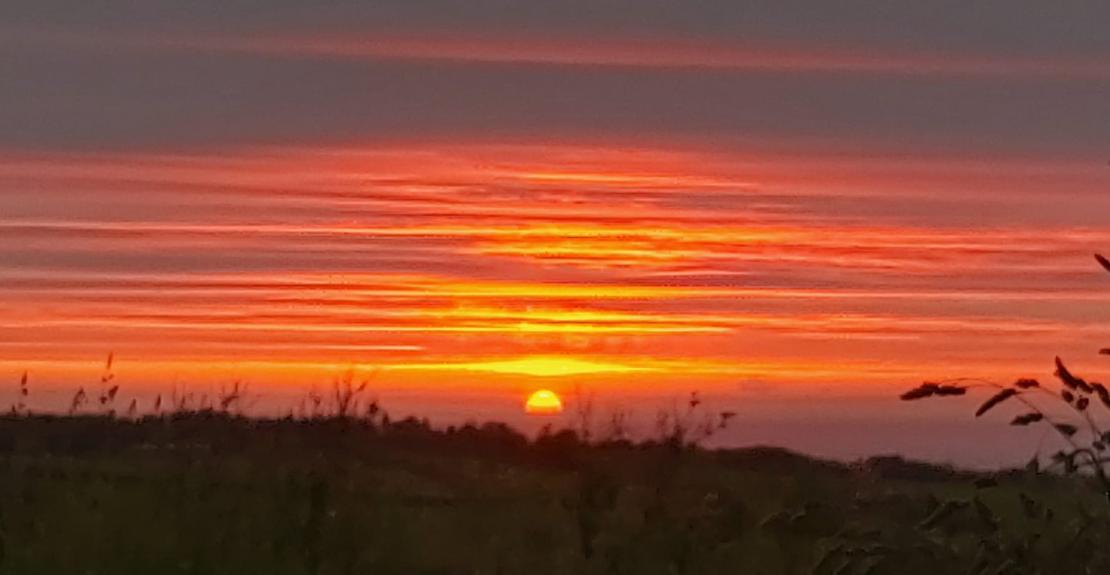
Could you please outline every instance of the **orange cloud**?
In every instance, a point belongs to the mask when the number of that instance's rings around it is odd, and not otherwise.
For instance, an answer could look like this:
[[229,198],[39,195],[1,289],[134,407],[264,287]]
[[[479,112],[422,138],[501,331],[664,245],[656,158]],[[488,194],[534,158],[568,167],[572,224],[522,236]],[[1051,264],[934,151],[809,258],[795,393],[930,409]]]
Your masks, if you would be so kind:
[[[631,147],[446,144],[355,149],[254,149],[216,155],[14,155],[0,158],[0,209],[0,366],[34,371],[61,388],[73,384],[108,351],[117,351],[135,380],[250,378],[275,388],[322,377],[351,365],[388,367],[379,384],[420,394],[438,386],[492,392],[521,377],[584,380],[628,393],[731,386],[754,378],[785,389],[804,384],[842,386],[844,393],[893,387],[939,370],[959,375],[1013,374],[1036,368],[1036,350],[1068,350],[1105,337],[1107,292],[1090,269],[1089,252],[1110,242],[1108,229],[1052,223],[982,226],[950,222],[951,210],[989,194],[969,193],[981,186],[1016,191],[998,195],[997,210],[1038,206],[1061,185],[1093,189],[1105,176],[1063,161],[1027,165],[1014,158],[996,170],[962,158],[856,158]],[[1096,196],[1078,196],[1068,209],[1085,213]],[[846,216],[843,205],[866,209],[861,217]]]

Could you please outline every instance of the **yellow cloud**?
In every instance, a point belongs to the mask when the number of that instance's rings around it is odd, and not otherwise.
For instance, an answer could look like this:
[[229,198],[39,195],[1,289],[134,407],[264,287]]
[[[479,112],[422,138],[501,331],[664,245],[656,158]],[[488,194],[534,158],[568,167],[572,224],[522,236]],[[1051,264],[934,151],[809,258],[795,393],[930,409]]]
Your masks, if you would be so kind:
[[481,371],[493,373],[550,377],[592,374],[613,373],[650,372],[659,371],[656,367],[636,366],[606,361],[586,360],[572,357],[550,356],[533,356],[522,358],[499,360],[468,362],[428,364],[414,364],[391,366],[392,369],[450,371],[458,370],[471,371]]

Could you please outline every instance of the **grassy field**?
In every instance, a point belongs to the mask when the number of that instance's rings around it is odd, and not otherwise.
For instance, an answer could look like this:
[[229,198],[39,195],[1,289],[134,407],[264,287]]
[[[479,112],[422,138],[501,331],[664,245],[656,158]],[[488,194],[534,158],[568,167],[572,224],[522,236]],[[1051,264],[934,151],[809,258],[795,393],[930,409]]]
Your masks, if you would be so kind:
[[10,416],[0,420],[0,573],[403,573],[407,574],[730,573],[1108,573],[1110,542],[1106,499],[1085,481],[1013,472],[986,477],[884,457],[850,465],[816,461],[776,449],[709,451],[669,443],[582,445],[571,432],[551,433],[531,442],[505,426],[494,424],[436,431],[416,419],[386,424],[344,418],[251,420],[209,412],[129,420],[99,417]]

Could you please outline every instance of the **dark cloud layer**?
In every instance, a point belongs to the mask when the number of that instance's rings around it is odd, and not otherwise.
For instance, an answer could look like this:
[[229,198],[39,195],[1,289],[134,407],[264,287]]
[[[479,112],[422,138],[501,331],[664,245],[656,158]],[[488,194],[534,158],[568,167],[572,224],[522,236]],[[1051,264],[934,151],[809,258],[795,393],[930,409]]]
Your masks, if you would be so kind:
[[368,141],[396,138],[511,138],[515,137],[631,139],[798,139],[892,147],[983,151],[1033,151],[1084,156],[1110,148],[1110,121],[1103,112],[1110,97],[1110,81],[1065,82],[963,78],[915,78],[868,75],[633,70],[495,64],[287,59],[203,54],[116,52],[78,52],[9,48],[0,53],[0,71],[8,86],[0,95],[0,145],[15,148],[193,147],[259,142]]
[[[1053,63],[1103,65],[1110,58],[1109,9],[1105,3],[977,2],[883,4],[804,2],[435,2],[407,0],[403,2],[259,2],[209,3],[98,2],[8,2],[0,11],[0,72],[6,83],[0,95],[0,148],[90,149],[162,147],[182,148],[263,143],[338,142],[444,138],[607,140],[699,140],[721,145],[733,139],[770,139],[892,149],[1030,153],[1090,157],[1110,150],[1110,123],[1104,108],[1110,97],[1110,76],[1052,77]],[[298,50],[294,42],[286,52],[248,54],[214,48],[143,45],[165,34],[230,41],[267,33],[280,37],[345,38],[371,42],[380,37],[439,37],[528,42],[537,36],[567,43],[628,38],[659,42],[708,41],[721,46],[746,46],[766,52],[815,53],[834,49],[866,57],[902,53],[927,58],[987,58],[985,68],[1036,57],[1040,74],[938,76],[882,72],[678,68],[426,60],[388,57],[338,58]],[[119,37],[140,39],[137,45],[115,43]],[[58,34],[75,34],[79,42],[60,41]]]
[[681,3],[667,0],[540,0],[524,2],[513,0],[401,0],[302,2],[291,0],[202,1],[196,2],[22,0],[6,2],[0,13],[8,23],[31,26],[63,26],[90,29],[137,29],[214,31],[277,30],[352,32],[359,33],[434,32],[494,34],[678,36],[816,46],[855,46],[879,50],[903,48],[953,52],[1110,56],[1110,39],[1104,30],[1110,18],[1110,5],[1097,1],[1044,2],[1036,0],[897,2],[852,1],[834,2],[787,0],[706,0]]

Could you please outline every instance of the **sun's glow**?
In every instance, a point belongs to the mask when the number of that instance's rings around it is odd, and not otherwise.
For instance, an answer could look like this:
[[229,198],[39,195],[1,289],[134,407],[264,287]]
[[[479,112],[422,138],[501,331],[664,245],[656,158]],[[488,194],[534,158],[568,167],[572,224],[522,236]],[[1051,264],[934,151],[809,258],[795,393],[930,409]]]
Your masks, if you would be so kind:
[[527,399],[525,406],[525,412],[531,415],[550,415],[562,413],[563,405],[561,399],[552,391],[546,389],[542,389],[531,394]]
[[607,361],[582,359],[557,356],[532,356],[512,359],[453,363],[443,363],[436,365],[426,365],[412,364],[395,366],[400,369],[451,370],[481,371],[492,373],[546,377],[594,374],[643,372],[658,371],[655,367],[629,365]]

